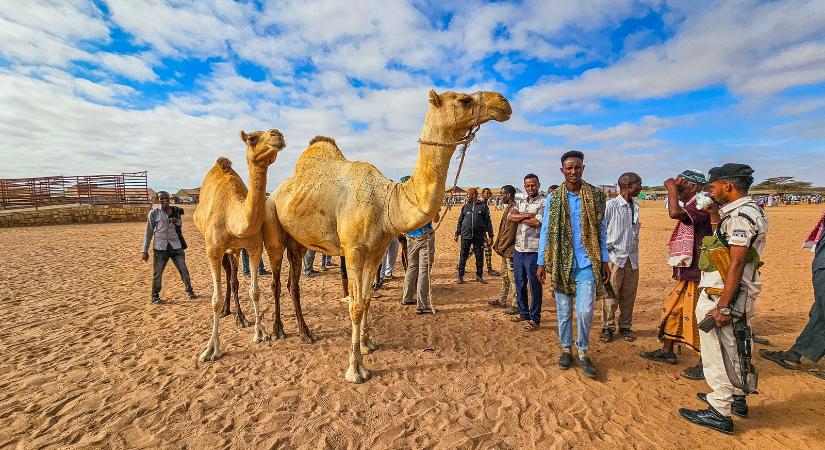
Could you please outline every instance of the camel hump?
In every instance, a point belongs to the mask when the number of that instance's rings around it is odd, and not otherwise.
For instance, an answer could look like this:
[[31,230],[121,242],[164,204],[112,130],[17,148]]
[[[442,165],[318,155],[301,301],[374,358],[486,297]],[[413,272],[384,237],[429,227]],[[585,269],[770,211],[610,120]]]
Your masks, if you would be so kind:
[[232,169],[232,161],[225,157],[219,157],[216,162],[216,166],[220,167],[222,171],[227,173],[231,171]]
[[332,144],[335,148],[339,148],[338,147],[334,139],[326,136],[317,135],[309,141],[309,146],[311,146],[316,143],[319,142],[326,142]]

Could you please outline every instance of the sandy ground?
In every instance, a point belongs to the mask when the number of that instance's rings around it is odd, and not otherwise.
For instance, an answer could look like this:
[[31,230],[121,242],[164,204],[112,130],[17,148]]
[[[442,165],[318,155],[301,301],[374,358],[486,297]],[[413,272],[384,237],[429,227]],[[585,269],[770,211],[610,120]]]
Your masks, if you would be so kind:
[[[400,306],[401,281],[393,280],[371,307],[375,337],[382,348],[365,359],[375,378],[360,386],[344,381],[350,330],[346,308],[341,303],[338,269],[302,281],[304,312],[319,341],[309,346],[298,338],[290,301],[284,302],[284,318],[288,339],[254,345],[250,328],[238,330],[232,318],[222,319],[221,328],[224,357],[216,363],[198,363],[210,330],[210,282],[201,240],[188,213],[184,229],[191,246],[187,258],[199,300],[188,301],[172,265],[167,269],[162,296],[169,302],[162,306],[149,305],[151,264],[139,260],[144,223],[0,229],[0,243],[5,250],[0,277],[0,447],[282,448],[549,448],[588,447],[653,448],[823,448],[825,382],[803,372],[786,371],[758,357],[761,394],[749,397],[751,418],[736,419],[737,435],[729,437],[688,424],[678,416],[677,407],[703,407],[694,394],[707,389],[705,383],[680,379],[679,372],[696,361],[696,355],[685,349],[677,366],[664,366],[642,360],[637,353],[657,346],[655,330],[661,302],[671,289],[670,271],[664,263],[665,242],[672,227],[661,202],[643,204],[640,290],[635,315],[636,342],[599,343],[594,336],[591,353],[599,372],[598,380],[588,380],[578,368],[562,372],[554,365],[559,354],[554,302],[545,294],[542,329],[529,335],[485,303],[498,296],[500,280],[492,277],[486,286],[473,283],[454,285],[458,246],[451,240],[456,215],[453,209],[439,233],[433,291],[439,311],[436,316],[416,316],[412,307]],[[805,323],[812,300],[810,253],[798,248],[822,209],[812,206],[770,208],[771,230],[764,259],[764,289],[754,327],[778,348],[789,347]],[[267,328],[272,326],[272,297],[267,288],[262,295]],[[593,324],[594,334],[601,327],[598,317]]]

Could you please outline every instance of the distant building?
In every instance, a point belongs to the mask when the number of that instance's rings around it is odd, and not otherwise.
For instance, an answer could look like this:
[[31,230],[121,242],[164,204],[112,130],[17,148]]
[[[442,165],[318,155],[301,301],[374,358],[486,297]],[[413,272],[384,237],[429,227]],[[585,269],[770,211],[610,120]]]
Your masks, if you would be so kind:
[[615,185],[598,185],[597,187],[605,193],[610,197],[614,197],[618,195],[619,191],[617,186]]
[[193,189],[181,189],[174,195],[180,203],[199,203],[199,194],[200,188],[195,188]]

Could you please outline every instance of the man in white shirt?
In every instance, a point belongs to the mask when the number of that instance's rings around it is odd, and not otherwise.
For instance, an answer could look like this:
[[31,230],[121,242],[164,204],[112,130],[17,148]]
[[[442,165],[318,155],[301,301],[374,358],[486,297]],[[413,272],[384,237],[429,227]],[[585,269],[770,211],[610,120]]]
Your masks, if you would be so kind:
[[607,202],[604,219],[607,225],[607,236],[606,240],[609,257],[610,283],[614,294],[604,299],[602,310],[602,332],[599,339],[603,342],[610,342],[616,329],[616,311],[619,310],[618,329],[621,337],[627,341],[635,340],[631,330],[633,309],[636,297],[639,278],[639,234],[640,228],[639,207],[634,198],[640,194],[642,181],[639,175],[630,171],[621,175],[618,180],[620,190],[619,195]]

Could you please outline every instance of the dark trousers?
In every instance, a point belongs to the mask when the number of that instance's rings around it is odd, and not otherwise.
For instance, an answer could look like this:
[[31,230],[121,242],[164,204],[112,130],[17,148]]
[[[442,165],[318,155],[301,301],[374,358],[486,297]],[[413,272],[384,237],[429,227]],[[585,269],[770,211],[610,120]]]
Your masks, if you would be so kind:
[[[825,354],[825,268],[821,268],[813,272],[813,279],[815,300],[809,314],[809,320],[793,346],[791,350],[817,363]],[[816,255],[821,258],[825,256],[825,251],[820,250],[821,255]]]
[[[246,275],[250,275],[249,259],[250,259],[248,251],[246,249],[242,249],[241,251],[242,269],[242,273]],[[264,274],[266,271],[263,260],[263,253],[260,261],[258,271],[259,269],[259,274]]]
[[[515,287],[517,298],[517,304],[521,317],[525,319],[540,323],[542,300],[542,286],[537,277],[537,252],[521,252],[515,251],[513,259],[513,269],[515,281]],[[528,286],[529,284],[530,296],[531,301],[528,306]]]
[[183,249],[174,249],[168,244],[166,250],[154,250],[153,261],[152,298],[158,298],[161,290],[163,272],[170,258],[177,269],[187,292],[194,292],[191,283],[189,274],[185,260],[185,254]]
[[479,278],[483,276],[483,269],[484,259],[483,250],[485,243],[484,237],[468,239],[461,238],[460,243],[461,241],[460,259],[458,267],[458,274],[459,278],[463,278],[465,274],[467,260],[469,256],[471,245],[475,256],[476,268],[476,274]]

